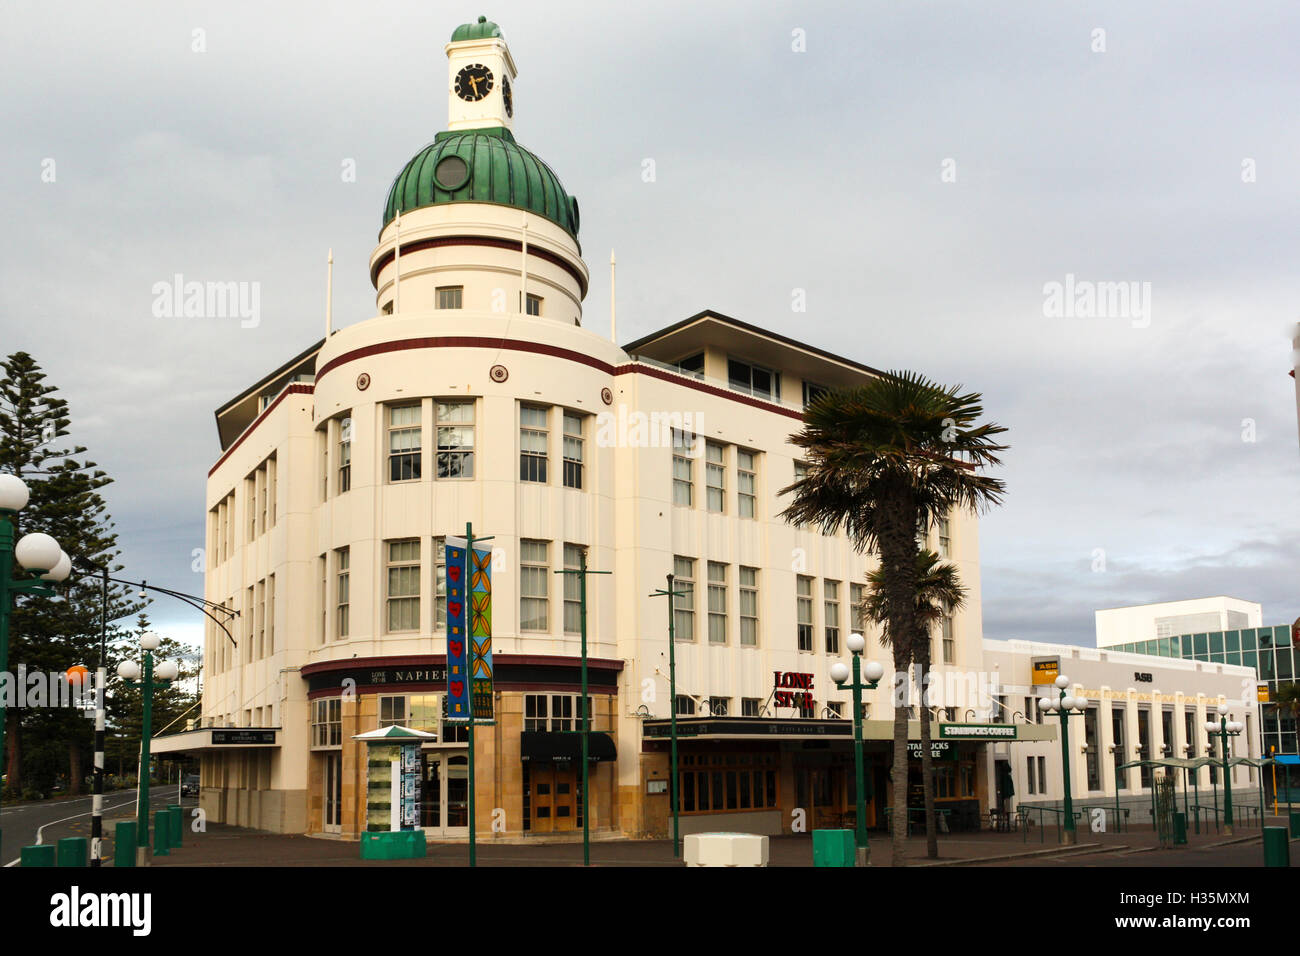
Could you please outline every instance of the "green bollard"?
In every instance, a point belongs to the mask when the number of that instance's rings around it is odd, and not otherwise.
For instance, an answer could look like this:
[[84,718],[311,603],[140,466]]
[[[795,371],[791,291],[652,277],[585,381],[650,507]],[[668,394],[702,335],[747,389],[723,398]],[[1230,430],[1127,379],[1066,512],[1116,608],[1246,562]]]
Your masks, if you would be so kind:
[[1177,812],[1173,814],[1173,843],[1176,845],[1185,845],[1188,843],[1187,830],[1187,818],[1185,813],[1181,812]]
[[172,823],[169,839],[170,846],[175,849],[180,849],[183,845],[183,815],[181,806],[169,804],[167,807]]
[[1263,827],[1264,866],[1269,867],[1290,867],[1288,833],[1285,827]]
[[34,845],[22,847],[20,855],[20,867],[54,867],[56,863],[55,849],[54,845]]
[[167,810],[159,810],[154,812],[154,846],[153,853],[154,857],[169,855],[170,816]]
[[70,837],[60,839],[57,844],[57,866],[83,868],[87,866],[88,856],[88,840],[84,837]]
[[114,830],[114,868],[131,867],[136,866],[137,824],[135,820],[116,822]]
[[1300,838],[1300,812],[1292,811],[1289,813],[1290,819],[1290,834],[1292,839]]

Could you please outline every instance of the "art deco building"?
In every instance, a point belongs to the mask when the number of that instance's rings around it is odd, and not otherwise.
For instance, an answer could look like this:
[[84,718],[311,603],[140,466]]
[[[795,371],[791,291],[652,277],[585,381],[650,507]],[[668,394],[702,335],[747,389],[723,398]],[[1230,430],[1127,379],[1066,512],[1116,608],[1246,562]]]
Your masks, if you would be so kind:
[[[376,314],[333,332],[226,403],[216,413],[221,452],[208,476],[206,597],[240,612],[231,640],[213,625],[207,630],[201,728],[158,741],[154,750],[201,754],[201,800],[211,819],[277,831],[358,835],[364,828],[365,755],[354,735],[397,723],[437,734],[422,750],[422,822],[432,838],[467,834],[466,728],[444,718],[447,638],[443,541],[471,526],[495,548],[492,614],[496,720],[475,730],[477,827],[482,839],[528,839],[580,829],[584,813],[598,836],[665,834],[668,820],[669,607],[653,593],[672,572],[681,591],[675,618],[683,828],[789,832],[803,809],[808,827],[853,808],[850,695],[831,684],[828,669],[842,659],[872,557],[855,553],[849,541],[783,522],[781,492],[800,472],[792,435],[806,400],[823,389],[862,383],[875,369],[707,310],[621,348],[582,322],[589,275],[579,241],[580,207],[553,170],[514,138],[516,65],[496,24],[482,20],[458,27],[447,45],[449,124],[398,173],[383,204],[381,230],[370,260]],[[976,519],[955,514],[929,530],[929,544],[957,563],[972,599],[935,634],[938,671],[977,672],[982,664]],[[584,551],[589,569],[587,618],[592,731],[589,793],[582,793],[576,730],[581,703],[578,580],[555,572],[576,568]],[[982,800],[976,743],[962,743],[944,773],[942,796],[973,811]],[[867,704],[874,792],[884,792],[891,713],[885,688]],[[889,663],[872,629],[866,654]],[[777,696],[791,682],[802,695]]]

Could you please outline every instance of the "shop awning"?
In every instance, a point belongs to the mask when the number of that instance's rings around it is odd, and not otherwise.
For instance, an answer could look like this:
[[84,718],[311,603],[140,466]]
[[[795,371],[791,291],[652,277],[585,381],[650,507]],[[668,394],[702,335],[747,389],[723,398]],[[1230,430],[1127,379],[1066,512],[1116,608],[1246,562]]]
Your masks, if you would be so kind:
[[1280,754],[1272,757],[1273,762],[1283,765],[1295,765],[1300,764],[1300,755],[1294,755]]
[[[579,732],[553,732],[525,731],[521,734],[521,760],[526,761],[581,761],[582,747],[582,738]],[[610,761],[616,759],[616,748],[611,735],[601,732],[588,732],[588,759],[594,761]]]

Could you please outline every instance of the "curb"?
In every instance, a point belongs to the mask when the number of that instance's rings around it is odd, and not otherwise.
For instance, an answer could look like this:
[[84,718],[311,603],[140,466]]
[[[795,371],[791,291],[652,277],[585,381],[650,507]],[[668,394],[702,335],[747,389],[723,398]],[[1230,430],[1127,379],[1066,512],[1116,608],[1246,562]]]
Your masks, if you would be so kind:
[[913,868],[945,866],[957,866],[970,864],[1032,858],[1065,854],[1070,855],[1081,855],[1079,851],[1098,852],[1108,852],[1118,849],[1126,849],[1125,845],[1109,847],[1099,843],[1093,844],[1077,844],[1071,847],[1058,847],[1026,852],[953,860],[937,861],[911,864]]

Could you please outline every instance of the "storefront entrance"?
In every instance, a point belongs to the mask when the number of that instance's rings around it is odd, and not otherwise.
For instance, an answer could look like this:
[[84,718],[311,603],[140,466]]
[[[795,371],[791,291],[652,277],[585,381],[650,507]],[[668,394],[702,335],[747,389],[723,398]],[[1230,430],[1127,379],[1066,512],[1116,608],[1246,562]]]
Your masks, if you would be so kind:
[[577,764],[572,761],[531,761],[525,764],[526,780],[524,797],[530,832],[539,833],[567,832],[582,827],[582,805],[581,778]]
[[325,754],[323,831],[327,833],[341,833],[342,811],[342,763],[341,754],[337,752],[330,752]]
[[452,751],[425,751],[422,756],[421,826],[429,836],[468,837],[468,759],[465,754]]

